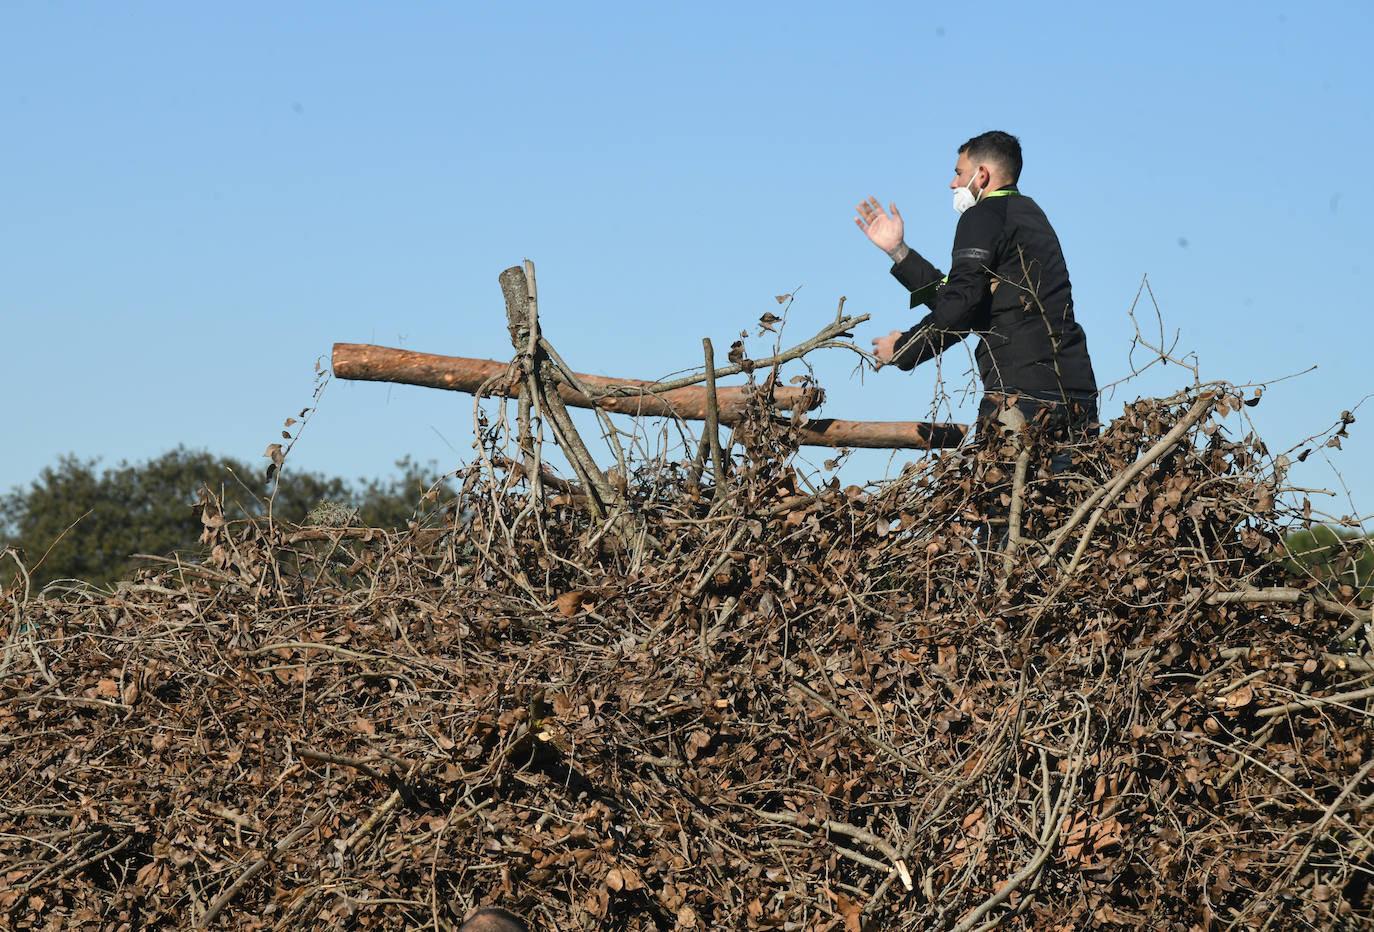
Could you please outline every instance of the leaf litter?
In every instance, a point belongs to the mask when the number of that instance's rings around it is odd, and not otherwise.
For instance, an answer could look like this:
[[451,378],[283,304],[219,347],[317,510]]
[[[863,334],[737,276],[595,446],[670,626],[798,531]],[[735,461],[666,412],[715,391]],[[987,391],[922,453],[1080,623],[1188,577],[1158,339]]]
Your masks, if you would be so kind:
[[[502,905],[555,929],[1274,929],[1363,927],[1370,915],[1374,795],[1370,750],[1369,608],[1280,572],[1281,535],[1301,513],[1278,506],[1285,477],[1254,435],[1232,440],[1222,423],[1251,399],[1224,385],[1128,404],[1060,477],[1015,478],[1016,444],[1040,444],[1032,428],[1008,441],[930,454],[892,480],[861,487],[802,483],[790,429],[763,403],[737,432],[722,497],[699,461],[643,463],[625,483],[620,509],[597,519],[576,482],[534,490],[504,447],[504,421],[481,419],[485,455],[457,475],[462,496],[403,532],[231,519],[213,494],[201,493],[203,561],[151,567],[115,590],[36,595],[12,586],[0,604],[11,623],[0,674],[0,911],[8,928],[452,929],[473,905]],[[1019,503],[1020,529],[1009,547],[989,548],[986,514]]]

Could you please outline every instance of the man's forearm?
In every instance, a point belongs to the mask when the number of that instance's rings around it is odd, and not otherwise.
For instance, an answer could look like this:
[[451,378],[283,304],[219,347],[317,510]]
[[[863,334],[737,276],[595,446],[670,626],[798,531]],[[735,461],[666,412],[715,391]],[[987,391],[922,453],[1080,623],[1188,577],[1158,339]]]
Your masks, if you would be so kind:
[[899,263],[912,251],[902,240],[897,246],[886,252],[894,264]]
[[938,326],[934,314],[929,314],[915,326],[896,338],[889,364],[902,370],[907,371],[924,362],[934,358],[967,336],[969,331],[948,330]]
[[897,337],[894,342],[892,355],[889,364],[908,372],[917,364],[936,355],[929,346],[930,328],[930,318],[928,314],[923,320]]

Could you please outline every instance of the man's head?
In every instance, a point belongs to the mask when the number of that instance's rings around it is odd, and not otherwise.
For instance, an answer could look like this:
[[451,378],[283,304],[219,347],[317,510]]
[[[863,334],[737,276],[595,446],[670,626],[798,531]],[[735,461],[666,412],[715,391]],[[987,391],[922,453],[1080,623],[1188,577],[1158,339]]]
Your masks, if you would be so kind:
[[990,131],[970,139],[959,148],[954,177],[949,186],[953,190],[971,185],[971,190],[979,199],[986,191],[995,190],[1016,183],[1022,168],[1022,157],[1020,144],[1016,137],[1004,132]]
[[490,907],[480,909],[469,917],[459,928],[459,932],[530,932],[527,924],[519,917],[503,909]]

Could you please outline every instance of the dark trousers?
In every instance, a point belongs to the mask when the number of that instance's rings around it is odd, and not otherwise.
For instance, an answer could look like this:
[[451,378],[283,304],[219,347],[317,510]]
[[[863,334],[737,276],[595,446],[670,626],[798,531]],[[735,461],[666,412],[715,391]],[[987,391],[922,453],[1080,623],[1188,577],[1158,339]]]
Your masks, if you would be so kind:
[[[1032,456],[1027,473],[1028,489],[1041,470],[1053,477],[1069,472],[1073,464],[1072,446],[1097,436],[1099,429],[1096,395],[1072,395],[1066,400],[1050,400],[1027,395],[988,393],[980,401],[974,445],[979,454],[991,457],[1005,477],[990,488],[984,503],[985,524],[982,539],[998,551],[1005,549],[1010,508],[1009,500],[1016,459],[1024,443],[1031,443]],[[1039,501],[1053,501],[1063,494],[1061,482],[1052,480],[1035,485]]]
[[989,393],[984,395],[979,405],[976,428],[977,444],[996,443],[1004,438],[999,413],[1008,408],[1014,408],[1038,437],[1041,446],[1048,455],[1045,462],[1051,474],[1066,472],[1072,461],[1068,446],[1097,436],[1100,428],[1095,395],[1071,395],[1068,400],[1047,400],[1028,395]]

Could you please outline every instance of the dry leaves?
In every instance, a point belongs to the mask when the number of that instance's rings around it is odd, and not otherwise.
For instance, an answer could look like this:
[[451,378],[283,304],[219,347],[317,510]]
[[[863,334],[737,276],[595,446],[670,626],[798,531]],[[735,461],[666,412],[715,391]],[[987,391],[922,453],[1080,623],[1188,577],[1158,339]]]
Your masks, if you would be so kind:
[[1082,501],[1110,484],[1179,420],[1196,396],[1131,404],[1075,463],[1072,481],[1033,480],[1025,500],[1022,546],[1008,570],[982,540],[985,509],[1011,496],[1011,450],[932,455],[890,484],[799,490],[786,428],[765,417],[739,429],[726,509],[677,466],[637,471],[626,491],[642,532],[617,542],[575,507],[576,490],[534,505],[513,478],[487,465],[466,470],[461,522],[336,541],[307,540],[278,525],[226,521],[213,497],[201,498],[206,562],[150,571],[116,593],[41,598],[7,590],[0,606],[13,625],[0,676],[0,909],[11,928],[349,928],[449,928],[474,904],[501,904],[557,929],[926,929],[999,922],[1003,928],[1336,928],[1370,912],[1369,698],[1319,701],[1363,688],[1362,667],[1319,663],[1351,621],[1329,602],[1214,599],[1285,584],[1271,555],[1286,516],[1254,510],[1277,485],[1257,439],[1229,440],[1216,413],[1101,506],[1100,522],[1079,521],[1052,559],[1048,547]]

